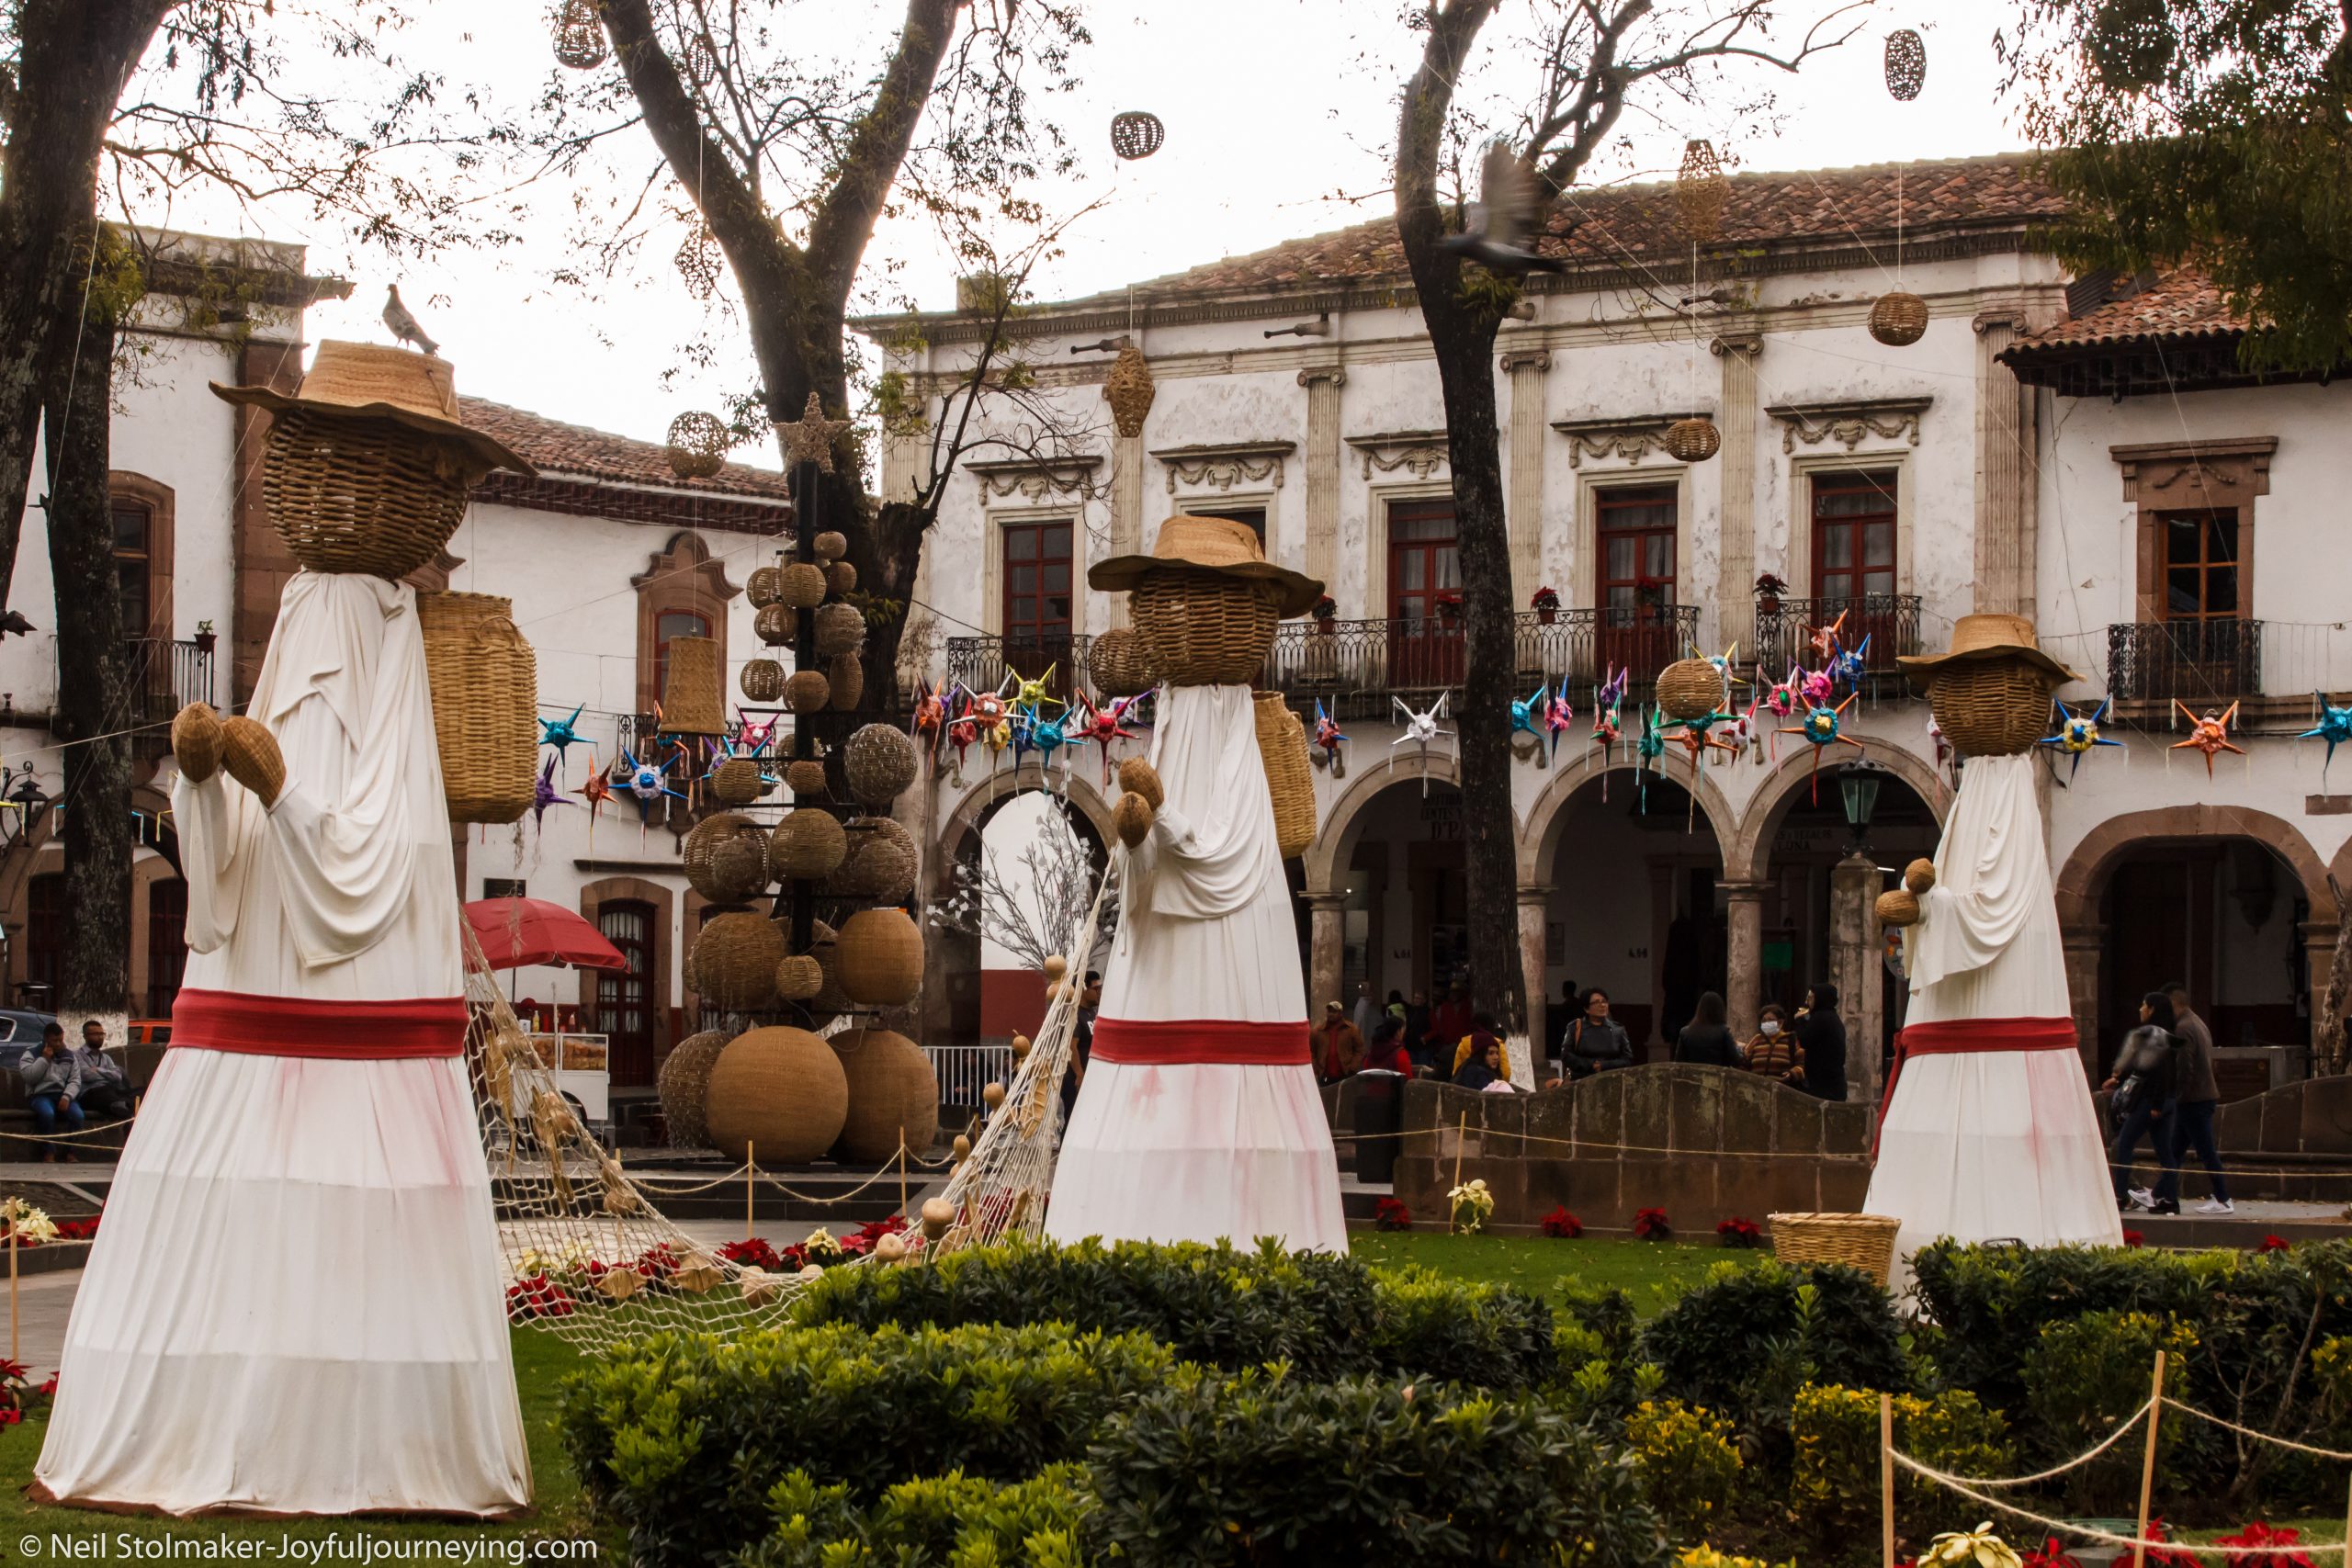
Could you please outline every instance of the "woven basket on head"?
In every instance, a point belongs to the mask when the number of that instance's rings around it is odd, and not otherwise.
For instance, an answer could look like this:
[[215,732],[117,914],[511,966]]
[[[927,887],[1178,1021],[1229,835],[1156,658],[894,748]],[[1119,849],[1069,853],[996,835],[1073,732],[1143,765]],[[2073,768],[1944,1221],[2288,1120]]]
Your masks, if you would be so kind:
[[470,480],[480,472],[447,443],[389,420],[356,419],[288,409],[277,414],[264,452],[263,492],[271,520],[296,560],[322,572],[366,573],[395,581],[436,558],[462,518]]
[[707,1031],[689,1036],[664,1056],[657,1074],[657,1087],[671,1147],[697,1148],[708,1145],[705,1106],[710,1073],[729,1038],[722,1031]]
[[745,601],[756,610],[782,602],[784,569],[776,564],[758,568],[750,574],[745,588]]
[[796,797],[801,799],[823,798],[830,795],[825,766],[821,761],[805,760],[790,762],[786,769],[786,786]]
[[1312,767],[1301,722],[1278,693],[1256,693],[1254,703],[1256,738],[1273,808],[1280,853],[1285,860],[1301,855],[1315,839],[1317,825]]
[[777,604],[759,608],[754,616],[754,632],[763,643],[771,647],[780,647],[791,644],[798,634],[799,612],[792,607]]
[[911,738],[892,725],[868,724],[853,734],[845,746],[844,771],[853,796],[869,808],[885,809],[916,780],[920,756]]
[[812,541],[812,553],[821,561],[830,561],[841,558],[846,552],[848,546],[845,535],[838,531],[828,530],[818,533]]
[[1964,757],[2014,755],[2028,752],[2044,731],[2054,685],[2047,672],[2022,659],[1989,659],[1950,664],[1936,671],[1928,685],[1931,713],[1950,743]]
[[1883,1287],[1892,1264],[1899,1218],[1869,1214],[1828,1213],[1788,1213],[1769,1215],[1776,1256],[1785,1264],[1837,1264],[1859,1269]]
[[1676,421],[1669,426],[1663,438],[1666,450],[1679,462],[1691,463],[1703,461],[1714,456],[1720,446],[1720,434],[1711,420],[1703,416],[1695,416]]
[[684,869],[691,886],[707,899],[719,904],[739,904],[752,897],[768,886],[768,833],[748,817],[730,812],[710,816],[687,833],[683,848]]
[[1103,383],[1103,399],[1110,404],[1119,435],[1132,439],[1143,434],[1146,419],[1156,397],[1154,378],[1142,351],[1131,344],[1120,350]]
[[777,660],[763,658],[746,661],[739,678],[739,684],[745,697],[755,703],[767,704],[775,702],[784,694],[786,678],[783,667]]
[[1139,694],[1153,685],[1141,636],[1132,627],[1115,627],[1095,636],[1088,653],[1088,671],[1102,695],[1112,699]]
[[844,1069],[848,1093],[848,1111],[836,1150],[843,1159],[876,1164],[895,1158],[902,1145],[910,1158],[920,1158],[936,1138],[938,1129],[939,1085],[929,1055],[905,1035],[883,1029],[852,1029],[831,1036],[831,1043]]
[[846,712],[855,710],[863,700],[865,681],[861,655],[854,650],[835,656],[829,666],[831,687],[830,705],[834,711]]
[[1668,718],[1688,721],[1702,718],[1715,710],[1723,693],[1723,679],[1711,663],[1702,658],[1687,658],[1669,664],[1658,676],[1656,690],[1657,703]]
[[842,560],[831,563],[824,568],[825,578],[829,591],[835,596],[845,596],[855,589],[858,580],[856,569],[852,563]]
[[843,990],[854,1003],[872,1007],[896,1007],[911,1001],[922,987],[923,944],[920,930],[903,908],[867,908],[850,916],[841,928],[837,941],[839,968]]
[[829,659],[856,650],[863,646],[865,628],[863,615],[854,605],[836,603],[824,604],[816,611],[815,632],[815,648],[818,656]]
[[726,732],[723,673],[723,645],[715,637],[674,637],[666,643],[667,666],[662,698],[662,728],[667,732],[687,735],[716,736]]
[[1207,571],[1161,567],[1147,573],[1132,593],[1135,627],[1143,640],[1148,669],[1173,685],[1248,683],[1260,673],[1273,641],[1279,609],[1271,587]]
[[913,838],[902,825],[886,817],[858,818],[847,826],[847,852],[840,867],[825,882],[821,890],[829,897],[886,904],[901,902],[912,894],[919,861]]
[[751,1156],[765,1167],[807,1164],[821,1157],[839,1138],[848,1110],[848,1083],[838,1055],[819,1036],[796,1027],[753,1029],[728,1043],[709,1074],[706,1110],[710,1142],[730,1158],[741,1161]]
[[1928,321],[1927,302],[1917,294],[1897,290],[1882,295],[1873,304],[1868,321],[1868,331],[1876,341],[1891,346],[1905,346],[1917,342],[1923,335]]
[[823,569],[810,562],[795,561],[784,568],[778,603],[797,608],[813,608],[824,601],[827,588],[826,576]]
[[822,710],[831,699],[831,685],[825,673],[811,670],[801,670],[792,674],[785,684],[785,703],[796,715],[815,713]]
[[415,595],[445,791],[451,822],[503,824],[517,821],[533,804],[537,779],[537,691],[535,654],[511,619],[511,604],[504,597],[425,591]]
[[692,956],[698,990],[707,1000],[728,1011],[743,1011],[763,1007],[773,1001],[775,966],[786,954],[786,940],[780,929],[768,917],[750,912],[731,912],[713,916],[706,922],[694,945]]
[[777,994],[785,1002],[797,1003],[809,1001],[820,994],[823,987],[823,972],[816,958],[804,954],[787,956],[779,962],[775,981]]
[[824,880],[842,865],[847,852],[847,837],[839,820],[822,809],[803,807],[788,813],[776,827],[768,842],[768,872],[776,881]]
[[766,793],[769,784],[759,761],[750,757],[733,757],[721,761],[712,773],[711,785],[713,796],[721,804],[730,806],[750,805]]

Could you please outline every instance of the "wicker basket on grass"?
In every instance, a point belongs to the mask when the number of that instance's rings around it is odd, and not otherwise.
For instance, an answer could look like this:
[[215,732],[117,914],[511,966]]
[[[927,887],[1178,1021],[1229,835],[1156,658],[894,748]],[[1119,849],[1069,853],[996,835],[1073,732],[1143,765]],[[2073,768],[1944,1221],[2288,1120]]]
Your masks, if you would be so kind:
[[1714,711],[1723,693],[1723,678],[1712,664],[1701,658],[1687,658],[1669,664],[1658,676],[1656,690],[1657,704],[1668,718],[1685,721],[1700,719]]
[[837,942],[837,960],[843,991],[854,1004],[870,1007],[896,1007],[911,1001],[921,989],[923,967],[923,944],[920,930],[903,908],[867,908],[850,916],[841,928]]
[[1786,1264],[1836,1264],[1860,1269],[1882,1287],[1887,1283],[1901,1221],[1895,1217],[1859,1213],[1788,1213],[1769,1215],[1776,1256]]
[[445,792],[452,823],[503,824],[517,821],[534,802],[537,778],[537,689],[535,653],[511,620],[511,602],[500,596],[426,591],[416,595]]
[[395,581],[435,559],[461,520],[471,479],[477,474],[440,442],[389,419],[355,419],[289,408],[277,413],[264,452],[263,492],[272,522],[296,560],[324,572],[363,572]]
[[1254,713],[1257,741],[1273,807],[1278,844],[1283,859],[1298,857],[1312,843],[1317,830],[1312,767],[1301,722],[1278,693],[1255,694]]
[[767,870],[779,883],[798,880],[820,881],[836,872],[847,853],[847,838],[840,822],[823,809],[804,807],[789,812],[777,826],[769,840]]
[[2015,755],[2029,751],[2046,728],[2053,683],[2043,671],[2022,660],[2001,659],[1954,664],[1937,671],[1928,682],[1928,700],[1936,723],[1962,757]]
[[769,834],[748,817],[729,812],[708,817],[687,834],[683,848],[684,869],[691,886],[706,898],[719,904],[739,904],[755,896],[768,885]]
[[912,739],[894,726],[877,723],[863,727],[851,736],[845,746],[844,771],[854,798],[872,809],[885,809],[915,781],[920,758]]
[[1279,616],[1276,592],[1263,583],[1240,581],[1209,570],[1162,568],[1148,573],[1132,592],[1133,614],[1149,669],[1175,686],[1244,683],[1257,678],[1271,649]]
[[663,1059],[657,1075],[657,1089],[672,1148],[700,1148],[708,1145],[706,1108],[707,1087],[713,1066],[729,1040],[722,1031],[707,1031],[692,1035],[678,1044]]
[[707,1000],[728,1011],[743,1011],[763,1007],[773,1001],[776,964],[786,954],[786,940],[780,928],[765,916],[750,912],[730,912],[710,917],[696,938],[691,956],[698,989]]
[[662,696],[662,727],[664,731],[683,735],[717,736],[726,732],[723,645],[715,637],[674,637],[666,643],[667,668]]
[[1110,699],[1139,694],[1154,684],[1141,636],[1133,627],[1115,627],[1096,636],[1087,654],[1088,671],[1102,695]]
[[763,658],[747,661],[739,677],[739,684],[744,696],[755,704],[773,704],[781,697],[785,690],[786,676],[782,664],[775,660]]

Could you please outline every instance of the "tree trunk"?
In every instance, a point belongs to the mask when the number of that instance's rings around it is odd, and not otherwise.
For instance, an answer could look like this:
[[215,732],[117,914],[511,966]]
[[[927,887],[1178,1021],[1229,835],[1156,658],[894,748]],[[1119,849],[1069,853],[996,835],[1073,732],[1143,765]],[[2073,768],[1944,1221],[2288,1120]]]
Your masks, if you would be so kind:
[[65,883],[57,1010],[115,1014],[126,1011],[132,848],[130,795],[134,728],[145,716],[136,668],[125,641],[116,580],[108,482],[113,328],[96,321],[83,330],[79,355],[59,378],[46,410],[49,479],[48,533],[55,584],[59,686],[54,728],[63,746],[63,786],[60,795]]

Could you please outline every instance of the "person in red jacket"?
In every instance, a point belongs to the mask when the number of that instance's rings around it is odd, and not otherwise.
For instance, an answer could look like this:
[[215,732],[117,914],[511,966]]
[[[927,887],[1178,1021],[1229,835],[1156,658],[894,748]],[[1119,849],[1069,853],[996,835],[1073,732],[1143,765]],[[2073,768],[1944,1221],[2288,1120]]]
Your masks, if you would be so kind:
[[1408,1078],[1416,1077],[1416,1066],[1403,1038],[1403,1026],[1400,1021],[1392,1018],[1379,1026],[1374,1032],[1364,1065],[1366,1069],[1393,1071]]

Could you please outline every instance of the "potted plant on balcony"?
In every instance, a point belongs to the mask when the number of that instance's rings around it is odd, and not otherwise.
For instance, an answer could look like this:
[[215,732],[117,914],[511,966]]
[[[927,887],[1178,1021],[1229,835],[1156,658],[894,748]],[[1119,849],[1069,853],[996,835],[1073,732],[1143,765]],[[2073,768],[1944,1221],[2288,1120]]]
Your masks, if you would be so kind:
[[1531,598],[1531,607],[1535,611],[1539,625],[1551,625],[1555,623],[1559,604],[1559,597],[1555,590],[1548,586],[1541,586]]
[[1452,631],[1457,626],[1463,606],[1463,600],[1459,592],[1446,591],[1433,595],[1433,604],[1444,629]]
[[213,622],[209,619],[203,619],[197,624],[193,639],[195,645],[198,651],[209,655],[214,650],[217,639]]
[[1317,598],[1311,612],[1318,634],[1327,636],[1335,635],[1337,604],[1333,597],[1327,593]]
[[1788,592],[1788,583],[1775,574],[1768,571],[1759,575],[1754,585],[1758,611],[1764,614],[1776,614],[1781,610],[1781,596]]

